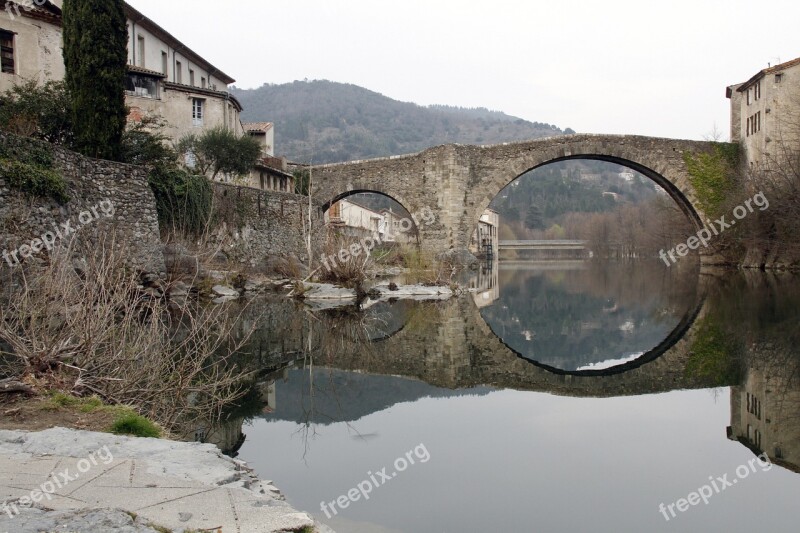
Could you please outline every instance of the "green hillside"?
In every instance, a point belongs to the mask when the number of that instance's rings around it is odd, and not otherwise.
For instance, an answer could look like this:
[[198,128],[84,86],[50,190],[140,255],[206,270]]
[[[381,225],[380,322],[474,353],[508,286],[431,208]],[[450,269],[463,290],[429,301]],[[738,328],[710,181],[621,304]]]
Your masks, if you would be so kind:
[[322,80],[275,85],[266,84],[257,89],[243,90],[234,88],[233,92],[243,105],[242,120],[246,122],[269,121],[275,124],[276,153],[295,161],[320,163],[344,161],[417,152],[429,147],[450,143],[475,144],[490,144],[572,133],[570,129],[562,130],[553,125],[527,121],[495,111],[439,106],[425,107],[395,100],[355,85]]

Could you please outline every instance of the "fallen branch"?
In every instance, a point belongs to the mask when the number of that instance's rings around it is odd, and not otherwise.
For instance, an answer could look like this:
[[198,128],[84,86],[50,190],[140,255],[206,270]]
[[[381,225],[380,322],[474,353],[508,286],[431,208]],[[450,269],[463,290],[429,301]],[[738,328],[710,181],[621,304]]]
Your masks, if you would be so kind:
[[9,379],[0,380],[0,393],[17,393],[34,394],[34,389],[28,385],[17,380],[13,378],[7,378]]

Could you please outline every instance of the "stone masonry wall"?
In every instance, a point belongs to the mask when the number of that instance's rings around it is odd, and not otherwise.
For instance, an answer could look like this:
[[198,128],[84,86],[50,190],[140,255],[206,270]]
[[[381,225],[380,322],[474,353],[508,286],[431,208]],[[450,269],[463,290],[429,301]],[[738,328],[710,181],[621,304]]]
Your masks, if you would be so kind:
[[[147,171],[143,168],[125,164],[88,158],[56,146],[30,139],[0,133],[0,144],[12,148],[24,150],[34,147],[44,148],[53,154],[54,168],[66,179],[70,201],[63,205],[49,198],[32,197],[13,188],[0,176],[0,254],[7,253],[6,257],[0,258],[0,269],[13,268],[16,264],[13,253],[20,259],[23,251],[31,256],[24,261],[44,260],[51,251],[40,241],[45,234],[54,241],[52,251],[71,242],[76,250],[85,244],[91,247],[113,242],[117,250],[125,255],[127,264],[146,272],[161,273],[164,269],[155,199],[148,184]],[[31,245],[43,248],[31,254]]]
[[[214,183],[214,212],[223,223],[216,230],[217,238],[226,243],[225,253],[234,260],[257,268],[266,266],[267,261],[279,258],[294,259],[306,264],[307,256],[304,228],[308,218],[308,197],[295,194],[262,190],[246,187]],[[314,253],[320,248],[321,220],[319,205],[312,205],[312,249]]]
[[646,175],[664,188],[684,211],[689,219],[699,227],[704,216],[698,206],[697,195],[690,182],[684,155],[711,151],[714,143],[634,136],[577,134],[488,146],[446,145],[432,148],[416,154],[317,166],[312,169],[318,184],[317,196],[327,204],[353,192],[372,191],[387,194],[413,213],[423,208],[430,209],[437,221],[420,229],[420,242],[422,249],[438,253],[465,249],[481,215],[496,195],[506,186],[527,171],[549,163],[570,159],[599,159],[626,165]]

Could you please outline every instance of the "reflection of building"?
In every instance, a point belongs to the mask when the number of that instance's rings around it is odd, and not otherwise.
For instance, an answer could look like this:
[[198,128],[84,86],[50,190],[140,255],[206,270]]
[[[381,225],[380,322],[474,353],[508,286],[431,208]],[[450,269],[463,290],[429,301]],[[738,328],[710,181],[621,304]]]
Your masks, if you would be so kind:
[[490,305],[499,299],[500,294],[499,289],[499,265],[495,256],[495,261],[483,263],[473,275],[468,282],[468,288],[473,295],[473,299],[478,308],[482,308]]
[[757,454],[765,452],[772,462],[795,472],[800,472],[800,390],[784,378],[772,375],[765,371],[751,368],[748,372],[744,385],[731,388],[731,425],[728,429],[729,438],[740,442]]
[[800,57],[759,71],[746,82],[728,87],[726,93],[731,105],[731,142],[743,144],[751,170],[767,169],[774,162],[780,163],[781,149],[785,149],[786,144],[796,142],[798,134],[798,119],[800,119]]
[[[245,436],[243,432],[243,426],[247,417],[243,414],[236,414],[215,424],[205,421],[196,421],[187,429],[184,439],[196,442],[210,443],[216,445],[220,450],[234,457],[245,440]],[[272,413],[276,408],[276,389],[275,380],[281,377],[286,378],[288,372],[284,369],[267,376],[274,378],[255,384],[253,389],[257,396],[258,407],[261,413]]]
[[470,244],[470,252],[480,257],[488,257],[492,258],[497,257],[498,253],[499,239],[498,231],[499,227],[499,215],[495,210],[487,209],[481,216],[476,229],[473,233]]

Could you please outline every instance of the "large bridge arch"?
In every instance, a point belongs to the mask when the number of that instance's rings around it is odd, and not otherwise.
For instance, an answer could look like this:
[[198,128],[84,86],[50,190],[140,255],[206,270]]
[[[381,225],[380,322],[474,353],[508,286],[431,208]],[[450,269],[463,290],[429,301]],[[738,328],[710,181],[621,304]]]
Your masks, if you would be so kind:
[[676,202],[696,227],[701,227],[706,219],[691,181],[686,161],[687,156],[713,152],[713,142],[668,139],[636,136],[576,134],[488,146],[446,145],[432,148],[416,154],[319,166],[314,168],[320,200],[324,203],[354,190],[368,190],[382,193],[396,199],[412,213],[425,208],[430,209],[436,217],[435,222],[419,228],[421,247],[435,253],[465,249],[481,214],[499,192],[517,178],[530,170],[555,162],[573,159],[596,159],[618,163],[640,172],[662,186]]

